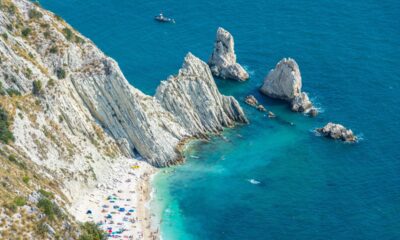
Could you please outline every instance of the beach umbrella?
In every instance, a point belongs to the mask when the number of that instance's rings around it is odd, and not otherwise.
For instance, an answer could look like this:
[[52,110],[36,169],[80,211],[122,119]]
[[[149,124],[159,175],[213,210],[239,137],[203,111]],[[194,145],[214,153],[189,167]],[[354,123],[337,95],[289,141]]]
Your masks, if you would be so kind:
[[92,212],[93,211],[89,210],[85,213],[88,214],[92,214]]
[[125,208],[119,208],[120,213],[121,212],[124,212],[125,210]]

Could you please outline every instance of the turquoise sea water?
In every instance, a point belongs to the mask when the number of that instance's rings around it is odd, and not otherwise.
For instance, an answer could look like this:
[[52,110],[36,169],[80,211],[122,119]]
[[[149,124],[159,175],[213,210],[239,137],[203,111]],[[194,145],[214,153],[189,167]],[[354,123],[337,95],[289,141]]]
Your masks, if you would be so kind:
[[[210,56],[217,27],[222,26],[234,34],[238,59],[251,73],[250,81],[242,83],[216,79],[222,93],[234,95],[240,102],[247,94],[253,94],[269,109],[278,115],[279,119],[271,120],[255,110],[242,104],[252,124],[225,131],[224,138],[216,137],[209,142],[193,142],[186,151],[187,164],[173,168],[157,176],[154,184],[157,190],[156,203],[161,209],[163,239],[392,239],[400,239],[400,122],[400,72],[399,68],[400,50],[400,2],[393,0],[378,1],[364,0],[323,0],[319,1],[291,0],[221,0],[217,1],[183,0],[146,1],[126,0],[114,1],[96,0],[67,0],[59,1],[41,0],[42,5],[58,14],[91,39],[106,53],[117,60],[128,80],[136,87],[149,94],[153,94],[159,81],[177,72],[186,53],[190,51],[205,61]],[[314,119],[290,112],[287,104],[261,96],[257,90],[267,72],[284,56],[296,58],[302,72],[304,89],[324,112]],[[364,140],[354,145],[345,144],[314,136],[312,129],[323,125],[329,121],[339,122],[354,130]],[[158,24],[151,18],[161,11],[176,19],[176,24]],[[249,183],[254,178],[259,184]]]

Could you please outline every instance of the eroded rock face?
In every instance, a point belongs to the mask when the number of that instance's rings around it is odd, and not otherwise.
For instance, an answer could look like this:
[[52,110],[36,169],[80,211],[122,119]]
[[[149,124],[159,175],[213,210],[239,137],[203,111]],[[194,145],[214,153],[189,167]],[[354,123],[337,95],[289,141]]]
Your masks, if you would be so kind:
[[[137,152],[148,162],[156,166],[168,166],[181,157],[177,148],[183,140],[192,137],[196,134],[220,131],[224,126],[231,126],[236,122],[247,122],[242,110],[234,98],[221,95],[215,84],[208,65],[189,54],[177,78],[161,85],[156,97],[148,96],[128,83],[116,62],[98,49],[94,44],[52,13],[38,7],[26,0],[16,0],[9,4],[14,4],[15,12],[12,14],[7,11],[0,15],[0,30],[8,35],[0,38],[0,51],[1,61],[0,76],[8,76],[0,79],[4,88],[18,90],[25,96],[31,93],[34,80],[40,80],[43,87],[40,101],[42,109],[38,110],[36,123],[30,122],[28,118],[18,118],[15,123],[16,144],[34,161],[39,164],[45,164],[51,170],[78,173],[77,167],[82,172],[91,167],[86,158],[92,158],[94,162],[109,160],[102,151],[110,155],[127,156],[134,157]],[[50,127],[47,132],[57,129],[62,140],[58,145],[50,142],[55,138],[48,138],[42,129]],[[29,27],[31,33],[22,37],[21,30]],[[34,18],[29,17],[32,10],[42,13]],[[44,143],[42,154],[36,142]],[[7,28],[16,23],[22,25],[17,28]],[[64,146],[70,146],[67,151]],[[70,164],[70,158],[75,160]]]
[[300,70],[298,65],[294,59],[289,58],[285,58],[278,62],[275,68],[270,71],[265,79],[260,91],[264,94],[270,97],[280,99],[287,101],[291,104],[291,110],[298,112],[309,112],[312,108],[315,114],[316,111],[308,97],[307,93],[301,91],[302,85],[302,80]]
[[316,131],[324,136],[329,138],[341,140],[347,142],[356,142],[357,138],[350,129],[346,129],[343,125],[339,124],[332,123],[330,122],[322,128],[317,128]]
[[241,65],[236,62],[236,55],[234,49],[234,41],[233,37],[229,32],[224,29],[220,27],[217,31],[216,41],[214,45],[214,49],[211,57],[208,63],[211,69],[211,72],[216,76],[225,79],[231,79],[240,81],[244,81],[248,79],[249,75],[246,71]]
[[155,97],[160,103],[162,107],[172,113],[180,125],[184,127],[189,134],[193,136],[205,134],[211,132],[218,132],[222,131],[223,127],[228,127],[233,126],[236,122],[243,123],[248,122],[246,117],[238,102],[232,96],[224,96],[220,94],[207,64],[188,52],[185,58],[182,67],[176,76],[170,76],[167,81],[162,81],[156,92]]
[[291,100],[291,105],[292,111],[299,112],[304,112],[312,108],[313,106],[307,94],[308,93],[302,92],[301,93],[294,97],[292,101]]
[[302,81],[300,71],[298,65],[294,59],[289,58],[285,58],[278,62],[275,68],[270,71],[265,79],[263,84],[261,88],[261,92],[270,97],[290,101],[292,100],[301,93]]

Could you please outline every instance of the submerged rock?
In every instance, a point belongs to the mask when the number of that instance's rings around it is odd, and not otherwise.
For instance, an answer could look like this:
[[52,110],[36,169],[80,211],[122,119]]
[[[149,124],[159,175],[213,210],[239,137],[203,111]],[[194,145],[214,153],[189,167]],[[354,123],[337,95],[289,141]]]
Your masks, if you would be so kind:
[[307,94],[307,93],[301,91],[302,85],[302,80],[300,70],[298,65],[294,59],[288,58],[284,58],[278,62],[275,68],[270,71],[265,79],[260,91],[264,94],[270,97],[284,100],[290,103],[293,111],[299,112],[303,112],[308,113],[312,108],[314,116],[317,111],[313,106]]
[[213,52],[211,57],[208,63],[211,69],[211,72],[216,76],[225,79],[231,79],[240,81],[244,81],[248,79],[249,75],[246,71],[241,65],[236,62],[236,56],[234,50],[234,41],[233,37],[229,32],[224,29],[220,27],[217,31],[216,40]]
[[259,104],[257,99],[252,95],[250,95],[246,97],[245,102],[249,105],[256,108],[256,109],[260,111],[265,112],[267,111],[265,107],[261,104]]
[[249,105],[256,107],[258,104],[258,100],[252,95],[250,95],[246,97],[245,102]]
[[269,111],[268,113],[268,117],[271,118],[275,118],[276,116],[273,112]]
[[317,128],[316,131],[324,136],[329,138],[341,140],[347,142],[356,142],[357,138],[350,129],[346,129],[343,125],[339,124],[332,123],[330,122],[322,128]]
[[311,108],[308,113],[311,117],[316,117],[318,114],[318,110],[315,108]]
[[262,112],[266,112],[267,110],[263,105],[259,104],[256,108],[258,110]]

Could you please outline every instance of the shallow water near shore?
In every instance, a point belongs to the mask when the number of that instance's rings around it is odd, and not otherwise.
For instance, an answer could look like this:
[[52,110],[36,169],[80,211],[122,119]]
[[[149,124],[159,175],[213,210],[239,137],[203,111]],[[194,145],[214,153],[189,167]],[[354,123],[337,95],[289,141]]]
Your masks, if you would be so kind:
[[[400,150],[399,146],[400,78],[398,63],[400,56],[400,3],[394,0],[382,1],[277,1],[243,1],[236,0],[206,1],[192,0],[140,1],[70,0],[58,1],[42,0],[41,4],[59,15],[93,41],[107,54],[116,59],[130,83],[148,94],[153,94],[160,81],[177,72],[185,55],[189,51],[207,62],[211,53],[217,27],[222,26],[234,34],[238,59],[251,73],[251,79],[244,83],[215,79],[222,94],[235,96],[241,103],[251,123],[224,132],[224,138],[214,137],[210,142],[195,142],[186,149],[187,163],[159,172],[154,181],[156,194],[154,203],[162,219],[161,230],[163,239],[381,239],[400,239]],[[303,77],[303,88],[324,112],[314,119],[290,112],[287,104],[261,96],[257,90],[266,74],[281,58],[290,56],[297,60]],[[329,121],[339,122],[351,129],[363,139],[355,145],[341,143],[315,136],[312,129],[325,125]],[[243,103],[244,96],[254,94],[266,108],[273,111],[279,118],[273,120]],[[175,18],[177,24],[159,24],[152,19],[161,9],[165,15]]]

